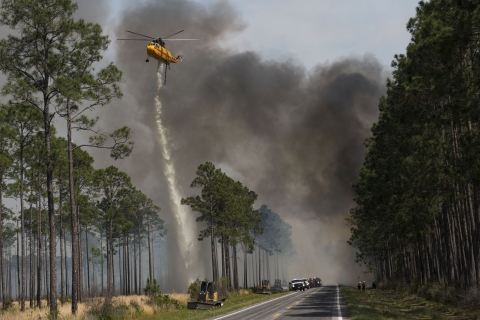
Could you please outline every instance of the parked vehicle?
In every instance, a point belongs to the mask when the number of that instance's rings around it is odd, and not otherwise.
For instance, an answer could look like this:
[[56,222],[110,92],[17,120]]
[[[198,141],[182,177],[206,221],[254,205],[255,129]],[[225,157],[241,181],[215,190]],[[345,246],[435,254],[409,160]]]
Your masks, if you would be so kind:
[[304,281],[305,288],[309,289],[310,288],[310,284],[308,280],[309,279],[303,278],[302,279],[303,283]]
[[289,290],[291,291],[296,290],[305,291],[305,282],[300,279],[294,279],[289,282]]

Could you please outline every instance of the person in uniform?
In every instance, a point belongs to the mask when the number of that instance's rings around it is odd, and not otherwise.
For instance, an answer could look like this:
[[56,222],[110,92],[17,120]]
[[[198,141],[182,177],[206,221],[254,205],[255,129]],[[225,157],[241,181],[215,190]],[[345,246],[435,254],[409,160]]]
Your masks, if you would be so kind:
[[360,283],[359,281],[357,286],[358,290],[361,290],[361,281]]
[[366,285],[365,281],[363,281],[362,286],[362,290],[365,291],[366,291]]
[[376,289],[376,284],[374,281],[372,284],[372,289]]

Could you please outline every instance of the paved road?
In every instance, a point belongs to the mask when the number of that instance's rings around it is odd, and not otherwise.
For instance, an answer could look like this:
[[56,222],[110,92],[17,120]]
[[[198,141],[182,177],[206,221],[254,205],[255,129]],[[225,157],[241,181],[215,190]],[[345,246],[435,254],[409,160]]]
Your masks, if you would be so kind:
[[284,320],[299,319],[319,319],[323,320],[332,319],[339,320],[344,319],[348,319],[348,313],[337,286],[326,286],[319,288],[314,288],[301,292],[294,292],[290,294],[241,309],[227,314],[212,318],[212,320],[219,320],[223,319],[228,320],[275,320],[280,319]]

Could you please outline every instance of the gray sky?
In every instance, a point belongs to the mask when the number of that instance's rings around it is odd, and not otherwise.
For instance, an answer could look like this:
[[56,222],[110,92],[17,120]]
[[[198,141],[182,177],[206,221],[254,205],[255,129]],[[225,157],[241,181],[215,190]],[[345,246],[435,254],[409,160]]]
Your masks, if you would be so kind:
[[[343,57],[371,53],[385,66],[389,66],[394,54],[404,53],[410,37],[405,27],[409,18],[414,16],[418,0],[276,0],[231,0],[230,2],[241,15],[245,24],[245,29],[237,34],[232,34],[224,40],[223,46],[241,51],[251,50],[261,54],[263,58],[279,60],[290,58],[298,60],[309,69],[316,65],[335,61]],[[118,14],[127,6],[134,7],[141,1],[115,0],[102,0],[109,3],[111,16],[109,26],[116,24]],[[173,30],[182,29],[181,25],[164,26],[159,20],[159,30],[147,30],[153,34],[164,34],[162,27]],[[100,3],[103,1],[79,0],[80,8],[84,7],[83,3]],[[210,0],[198,0],[197,2],[207,4],[226,1]],[[111,28],[106,27],[112,32],[112,39],[116,39]],[[97,4],[90,8],[99,8]],[[187,56],[194,53],[186,52]],[[105,21],[103,13],[101,19]]]

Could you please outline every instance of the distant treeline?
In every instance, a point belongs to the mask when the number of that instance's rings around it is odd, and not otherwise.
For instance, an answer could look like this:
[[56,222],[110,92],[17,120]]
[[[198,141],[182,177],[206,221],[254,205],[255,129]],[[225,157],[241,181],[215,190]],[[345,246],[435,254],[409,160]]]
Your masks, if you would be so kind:
[[372,128],[373,137],[366,140],[367,151],[364,164],[359,171],[358,182],[354,184],[356,205],[348,219],[352,226],[351,244],[360,250],[358,258],[376,272],[378,280],[386,281],[395,280],[423,285],[438,283],[450,286],[468,287],[480,282],[480,218],[479,214],[480,180],[480,2],[471,0],[432,0],[419,3],[416,16],[409,21],[407,26],[412,38],[405,55],[395,56],[393,77],[387,81],[387,95],[381,99],[379,120]]
[[[253,283],[260,284],[262,279],[271,279],[270,270],[274,270],[275,277],[280,277],[280,268],[285,269],[285,257],[295,254],[294,246],[291,237],[291,226],[265,205],[257,210],[253,209],[253,205],[258,196],[255,192],[242,185],[239,181],[235,181],[210,162],[207,162],[198,166],[196,173],[197,177],[193,181],[190,187],[201,188],[201,195],[182,199],[182,204],[189,205],[192,209],[200,214],[197,218],[197,222],[203,222],[205,227],[199,234],[198,240],[210,238],[212,266],[212,280],[218,282],[221,276],[228,287],[239,289],[239,276],[238,253],[241,248],[243,252],[243,287],[248,287],[248,259],[247,254],[252,254],[252,264],[254,263],[253,254],[256,247],[258,251],[258,257],[256,267],[249,272],[257,271]],[[272,269],[269,257],[275,254],[274,264]],[[218,255],[221,260],[221,275],[219,271]],[[219,242],[221,253],[217,252]],[[262,268],[262,260],[266,266]]]

